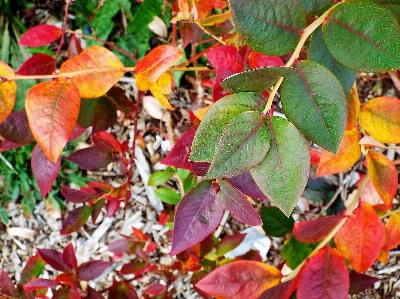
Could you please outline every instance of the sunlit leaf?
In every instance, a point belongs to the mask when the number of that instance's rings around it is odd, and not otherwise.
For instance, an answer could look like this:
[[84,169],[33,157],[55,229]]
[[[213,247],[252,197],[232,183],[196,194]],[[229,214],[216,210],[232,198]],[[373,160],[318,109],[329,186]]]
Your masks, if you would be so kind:
[[260,108],[265,100],[261,95],[254,93],[240,93],[227,96],[215,103],[208,111],[196,132],[191,151],[190,158],[193,161],[211,162],[221,136],[223,133],[224,129],[231,119],[245,111],[252,111]]
[[310,167],[310,160],[308,147],[306,141],[292,124],[283,118],[277,117],[272,117],[270,125],[271,143],[271,148],[263,160],[257,165],[249,170],[256,183],[269,200],[279,208],[287,215],[289,215],[300,198],[306,185]]
[[379,261],[383,263],[387,263],[390,250],[396,248],[399,244],[400,246],[400,215],[398,214],[394,214],[389,217],[389,218],[386,224],[385,223],[385,227],[388,237],[382,250],[379,257]]
[[376,140],[385,143],[400,143],[400,99],[389,97],[378,97],[369,101],[361,107],[361,126]]
[[349,276],[347,266],[345,261],[338,251],[328,246],[325,246],[309,259],[302,268],[299,274],[297,293],[297,299],[321,298],[328,299],[348,299],[349,283]]
[[42,24],[31,28],[22,36],[19,42],[20,45],[31,47],[37,47],[46,45],[56,40],[60,37],[62,33],[61,29],[53,25]]
[[361,202],[354,215],[350,216],[349,218],[340,230],[335,234],[334,238],[335,244],[341,254],[345,259],[350,261],[350,265],[356,272],[361,273],[365,272],[374,262],[384,244],[385,232],[383,224],[374,210],[370,205],[364,202]]
[[[60,68],[60,73],[65,73],[83,71],[93,69],[97,69],[83,75],[73,76],[71,79],[79,89],[79,93],[82,98],[96,98],[103,95],[124,75],[125,71],[117,69],[125,66],[122,63],[114,53],[103,47],[99,46],[93,46],[88,48],[78,55],[64,62]],[[98,69],[109,69],[106,71],[101,71]],[[118,68],[115,70],[112,68]]]
[[31,164],[32,170],[39,188],[41,194],[44,199],[51,188],[53,183],[58,175],[61,168],[61,157],[58,157],[57,161],[54,163],[47,158],[42,149],[39,145],[36,145],[32,152],[31,160]]
[[283,67],[285,64],[280,56],[269,56],[252,50],[247,57],[250,68],[254,69],[263,67],[267,67],[276,66]]
[[378,152],[368,151],[366,158],[368,172],[373,185],[384,202],[390,207],[392,206],[392,201],[396,194],[398,187],[398,173],[396,167],[391,160],[390,160],[383,154]]
[[80,102],[79,92],[75,84],[70,80],[60,79],[37,84],[30,89],[27,95],[25,105],[31,131],[35,139],[41,147],[49,160],[55,163],[60,155],[65,145],[69,139],[75,127],[79,112]]
[[[16,94],[17,86],[14,81],[6,81],[0,80],[0,124],[4,121],[12,111],[14,107],[16,99]],[[13,69],[1,60],[0,62],[0,76],[14,76],[15,74]]]
[[353,166],[357,162],[361,156],[361,148],[359,144],[360,136],[358,128],[354,127],[351,129],[345,131],[344,135],[339,147],[337,154],[335,155],[325,150],[322,153],[321,157],[317,171],[317,177],[319,177],[330,174],[338,173],[346,170]]
[[258,112],[248,111],[240,114],[231,119],[225,128],[220,138],[209,170],[205,178],[223,178],[236,176],[256,165],[265,157],[270,147],[270,139],[268,127]]
[[305,12],[299,1],[288,1],[282,2],[278,0],[258,2],[249,2],[245,0],[231,0],[230,5],[236,27],[246,43],[253,49],[259,52],[269,55],[283,55],[288,53],[293,50],[299,41],[302,29],[305,27]]
[[360,113],[360,102],[357,91],[353,88],[351,88],[346,98],[347,108],[348,113],[347,114],[346,130],[349,130],[353,128],[357,123],[359,119]]
[[214,231],[219,224],[223,213],[223,201],[217,200],[216,195],[217,195],[211,185],[211,181],[204,180],[184,195],[176,210],[172,243],[171,255],[175,255],[191,247],[206,238],[210,233]]
[[280,271],[276,268],[263,263],[252,261],[246,261],[236,261],[217,268],[195,285],[204,292],[213,296],[218,299],[240,299],[244,298],[251,299],[256,299],[260,296],[262,292],[271,287],[276,285],[280,282],[281,276]]
[[293,123],[299,130],[303,134],[309,139],[330,152],[336,153],[338,149],[345,129],[347,117],[347,110],[344,91],[340,83],[334,75],[324,67],[312,61],[300,61],[297,66],[297,72],[295,75],[286,77],[281,86],[281,97],[282,107],[287,119]]
[[400,68],[400,58],[398,54],[400,50],[400,45],[398,41],[400,38],[400,27],[395,18],[387,9],[369,1],[362,0],[342,3],[334,8],[327,17],[323,25],[323,35],[329,50],[336,59],[346,66],[357,71],[374,72],[382,72]]

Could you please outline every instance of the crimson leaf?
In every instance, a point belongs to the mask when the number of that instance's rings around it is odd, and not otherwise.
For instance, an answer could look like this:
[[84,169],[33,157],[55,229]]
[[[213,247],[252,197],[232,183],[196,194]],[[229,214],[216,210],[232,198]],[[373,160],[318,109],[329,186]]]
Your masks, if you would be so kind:
[[82,280],[87,281],[92,280],[96,278],[102,274],[106,268],[108,268],[111,264],[108,262],[103,261],[99,260],[93,260],[85,263],[79,266],[77,273],[79,279]]

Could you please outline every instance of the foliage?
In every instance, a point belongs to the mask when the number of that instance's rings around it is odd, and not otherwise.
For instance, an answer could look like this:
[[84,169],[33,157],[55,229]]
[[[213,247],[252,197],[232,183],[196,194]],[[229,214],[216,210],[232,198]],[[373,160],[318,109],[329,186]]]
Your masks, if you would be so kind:
[[[167,109],[174,110],[167,97],[172,89],[172,71],[209,71],[209,67],[185,67],[204,54],[216,72],[212,87],[213,104],[194,112],[198,124],[186,131],[162,163],[172,166],[150,177],[149,185],[158,186],[166,183],[176,174],[182,196],[168,188],[158,188],[155,193],[167,204],[178,204],[174,213],[171,255],[177,255],[180,261],[170,269],[160,269],[171,282],[171,270],[196,271],[192,281],[203,298],[289,298],[296,291],[296,298],[344,298],[362,282],[363,290],[375,282],[370,276],[349,276],[348,267],[361,275],[378,260],[386,263],[389,251],[399,245],[399,217],[394,212],[385,225],[381,219],[389,215],[398,187],[398,172],[393,161],[380,152],[395,149],[392,144],[399,143],[400,117],[400,100],[393,97],[378,97],[361,104],[354,81],[358,72],[388,72],[400,69],[399,50],[400,26],[396,17],[397,3],[367,0],[347,1],[258,1],[231,0],[228,5],[225,1],[181,0],[171,3],[157,1],[150,9],[149,0],[133,5],[127,1],[110,0],[97,7],[94,1],[77,1],[75,9],[84,16],[94,15],[90,22],[78,19],[80,26],[90,25],[89,47],[83,50],[75,36],[71,37],[66,59],[56,73],[56,63],[66,35],[66,18],[61,30],[51,25],[40,25],[29,29],[19,43],[28,47],[44,46],[62,37],[55,57],[36,54],[24,62],[17,72],[5,62],[0,62],[0,112],[2,151],[36,142],[32,150],[31,166],[42,197],[46,197],[60,170],[63,148],[92,126],[92,147],[74,151],[66,159],[87,170],[104,169],[111,163],[127,180],[118,188],[102,182],[92,182],[78,190],[61,185],[61,193],[67,201],[83,204],[69,212],[63,222],[60,234],[65,235],[78,231],[91,217],[94,224],[104,205],[108,217],[113,217],[122,202],[130,199],[130,183],[135,152],[130,143],[119,141],[105,130],[116,122],[116,110],[137,122],[140,109],[139,101],[131,102],[115,84],[128,72],[133,72],[140,97],[148,91]],[[52,249],[38,249],[41,260],[62,273],[53,280],[35,278],[41,273],[27,274],[18,294],[3,271],[0,289],[7,296],[27,296],[24,291],[42,294],[43,289],[58,287],[52,298],[103,297],[92,289],[82,290],[79,281],[93,280],[110,264],[100,261],[86,262],[79,267],[71,244],[60,253]],[[312,166],[317,166],[317,177],[343,172],[361,162],[365,162],[365,176],[360,181],[354,196],[348,196],[338,214],[293,224],[290,214],[306,188]],[[283,261],[294,271],[284,277],[278,268],[260,262],[260,256],[251,252],[232,260],[224,256],[242,242],[243,236],[229,236],[218,242],[211,236],[219,225],[224,211],[232,213],[235,220],[254,226],[262,225],[268,235],[288,237],[281,251]],[[124,10],[130,22],[126,32],[148,35],[147,26],[162,13],[162,5],[168,6],[171,13],[171,44],[157,45],[132,67],[100,43],[116,48],[105,40],[111,35],[113,18]],[[121,267],[120,275],[134,274],[136,279],[147,272],[160,271],[159,266],[151,264],[147,255],[157,249],[147,235],[133,228],[133,234],[111,244],[109,249],[117,257],[126,251],[139,257]],[[211,43],[206,50],[175,67],[185,54],[178,44],[177,22],[181,24],[181,42],[185,46]],[[108,292],[109,298],[138,297],[128,280],[113,283]],[[168,292],[163,285],[155,283],[147,286],[143,296],[149,298],[167,298]],[[52,79],[32,85],[23,100],[17,98],[21,82],[28,79]],[[261,217],[249,201],[248,197],[269,201],[278,208],[261,209]],[[370,183],[382,199],[382,203],[368,201],[364,191]],[[12,112],[22,101],[26,110]],[[43,267],[37,256],[31,267]],[[321,149],[322,153],[309,148],[310,142]],[[134,45],[139,52],[150,48]],[[117,49],[131,58],[136,58],[122,49]],[[196,185],[196,176],[203,177]],[[279,93],[279,102],[273,102]]]

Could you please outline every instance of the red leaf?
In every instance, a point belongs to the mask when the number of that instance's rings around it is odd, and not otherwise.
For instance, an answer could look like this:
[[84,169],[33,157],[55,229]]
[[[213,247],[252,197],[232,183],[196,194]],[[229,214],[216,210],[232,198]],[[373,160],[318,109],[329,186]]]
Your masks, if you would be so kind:
[[83,134],[86,132],[86,129],[82,127],[78,124],[77,123],[68,141],[69,142],[73,141],[77,139]]
[[65,145],[73,132],[78,118],[80,103],[80,99],[79,92],[75,84],[68,80],[61,79],[40,83],[32,87],[27,93],[25,105],[30,127],[33,135],[38,143],[41,147],[48,158],[55,163],[60,155]]
[[144,274],[145,273],[152,270],[153,268],[151,264],[146,263],[139,260],[134,260],[124,265],[123,265],[120,271],[121,274],[123,275],[130,274],[134,274],[136,278],[137,277]]
[[379,195],[385,203],[387,205],[391,208],[393,199],[396,194],[398,187],[398,175],[396,167],[391,160],[381,153],[377,152],[368,151],[366,158],[367,166],[371,181]]
[[71,233],[76,231],[84,225],[91,214],[93,208],[88,206],[83,206],[78,208],[77,208],[70,212],[67,218],[63,221],[62,226],[60,233],[62,235],[70,234]]
[[59,28],[53,25],[42,24],[31,28],[21,37],[19,44],[24,46],[33,47],[37,47],[46,45],[56,40],[61,36],[62,32]]
[[237,176],[230,178],[227,179],[231,185],[232,185],[238,190],[247,196],[251,197],[252,198],[264,200],[268,200],[268,199],[261,191],[258,187],[251,175],[248,171],[245,172]]
[[216,195],[211,185],[211,181],[202,181],[184,195],[176,210],[172,243],[171,256],[175,255],[187,249],[200,242],[218,227],[223,213],[223,203],[219,200],[217,200]]
[[119,299],[139,299],[139,298],[136,293],[132,286],[127,282],[122,282],[124,281],[119,282],[114,280],[112,285],[109,289],[108,298]]
[[365,272],[373,264],[384,244],[385,232],[384,226],[373,208],[368,204],[364,202],[361,202],[354,215],[350,216],[341,229],[335,234],[334,239],[336,245],[340,253],[345,259],[350,261],[350,265],[356,272],[361,273]]
[[116,152],[123,152],[122,147],[119,141],[111,134],[107,132],[99,132],[97,133],[92,135],[92,138],[94,145],[103,151]]
[[106,168],[113,160],[112,153],[103,151],[95,147],[88,147],[90,148],[85,148],[78,151],[68,156],[66,159],[76,164],[80,167],[87,170],[96,170],[102,168]]
[[39,290],[45,288],[54,288],[58,286],[59,285],[51,280],[42,278],[35,278],[24,285],[23,287],[26,291],[30,291]]
[[44,261],[56,270],[64,272],[67,271],[67,266],[63,263],[62,258],[62,254],[55,250],[51,249],[37,249],[40,256]]
[[108,200],[106,204],[106,214],[109,218],[113,217],[118,210],[120,206],[121,202],[118,200]]
[[111,252],[115,255],[121,255],[126,252],[129,252],[131,247],[131,242],[127,240],[123,239],[118,240],[114,241],[109,245],[107,250]]
[[0,125],[0,135],[10,141],[23,145],[30,143],[35,140],[34,139],[29,127],[28,120],[25,110],[20,111],[11,113]]
[[196,44],[201,38],[204,34],[204,33],[200,27],[195,23],[185,22],[180,22],[180,32],[182,41],[182,45],[183,47],[184,48],[191,43]]
[[250,66],[252,69],[271,66],[283,66],[285,65],[282,59],[278,56],[269,56],[255,51],[251,51],[248,56],[248,62]]
[[80,54],[83,50],[81,46],[81,44],[78,38],[77,38],[75,34],[72,34],[70,38],[68,49],[68,58],[72,58]]
[[[167,295],[168,288],[167,287],[167,286],[157,282],[154,282],[149,285],[144,289],[144,293],[147,295],[153,296],[151,298],[152,298],[155,296],[163,296],[162,298]],[[162,297],[158,297],[156,298],[160,298]],[[149,298],[151,297],[147,297]]]
[[309,153],[310,151],[310,162],[311,166],[318,166],[321,159],[322,152],[313,148],[310,148]]
[[238,73],[244,70],[243,59],[240,55],[236,47],[232,46],[220,46],[220,47],[213,49],[205,54],[206,57],[210,62],[216,69],[216,77],[215,77],[212,95],[213,95],[213,100],[216,101],[230,93],[221,88],[220,84],[224,79],[233,74]]
[[396,248],[399,244],[400,246],[400,215],[396,214],[392,214],[394,215],[391,215],[387,222],[386,221],[385,227],[387,234],[387,238],[384,246],[380,254],[379,259],[382,263],[387,263],[389,252],[390,250]]
[[364,291],[370,287],[375,283],[379,281],[379,278],[372,277],[364,274],[360,274],[356,272],[352,272],[351,274],[350,272],[350,287],[349,294],[357,294]]
[[35,278],[39,276],[42,272],[44,270],[45,264],[44,260],[40,257],[40,254],[34,254],[36,255],[30,257],[27,262],[21,274],[21,278],[20,283],[24,284],[28,282],[31,278]]
[[149,236],[144,233],[140,230],[134,227],[132,227],[132,231],[136,240],[138,241],[145,242],[149,240]]
[[88,285],[88,289],[86,299],[104,299],[104,297],[98,292],[89,286]]
[[61,157],[58,158],[55,164],[47,158],[42,149],[37,143],[32,152],[31,160],[31,164],[32,170],[39,188],[41,194],[44,199],[51,188],[53,183],[58,175],[61,168]]
[[257,212],[245,196],[241,192],[236,189],[227,181],[222,180],[218,183],[220,188],[220,189],[217,195],[217,198],[223,201],[225,209],[232,213],[235,219],[241,222],[254,226],[262,225],[261,219]]
[[306,261],[299,274],[297,293],[297,298],[300,299],[347,299],[349,288],[349,276],[346,263],[338,251],[327,246],[323,247],[316,254]]
[[35,54],[23,63],[19,70],[17,72],[18,75],[50,75],[54,73],[55,71],[55,62],[54,58],[46,54]]
[[249,261],[235,261],[216,269],[196,284],[197,287],[206,293],[211,295],[219,299],[255,299],[259,297],[263,291],[278,284],[281,278],[281,272],[274,267],[259,262]]
[[70,243],[63,250],[61,258],[64,264],[70,269],[78,269],[78,265],[77,260],[72,243]]
[[69,286],[60,288],[55,291],[53,296],[52,299],[81,299],[81,297],[77,288],[75,284],[70,284]]
[[294,236],[299,242],[306,243],[314,243],[320,241],[344,218],[344,215],[334,215],[312,220],[310,220],[294,224]]
[[18,148],[23,146],[24,144],[15,143],[6,139],[4,139],[2,143],[0,148],[0,152],[12,149]]
[[18,294],[12,281],[8,276],[6,272],[2,269],[0,271],[0,294],[3,294],[8,296],[17,298],[18,296]]
[[295,278],[291,280],[277,285],[264,291],[258,299],[289,299],[297,287],[298,276],[295,277]]
[[83,192],[82,190],[78,190],[74,189],[61,185],[61,193],[65,199],[71,202],[76,203],[80,203],[87,202],[96,197],[96,193],[94,191],[93,193]]
[[107,268],[111,265],[111,263],[99,260],[91,260],[93,261],[86,262],[79,266],[77,273],[79,279],[82,280],[87,281],[92,280],[96,278],[102,274],[105,270]]

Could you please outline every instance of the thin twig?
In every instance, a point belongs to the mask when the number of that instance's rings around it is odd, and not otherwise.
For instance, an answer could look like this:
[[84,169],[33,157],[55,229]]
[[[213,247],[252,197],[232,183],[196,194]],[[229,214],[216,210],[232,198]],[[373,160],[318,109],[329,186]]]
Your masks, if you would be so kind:
[[65,39],[66,27],[67,23],[68,13],[69,8],[70,0],[66,0],[65,5],[64,18],[63,22],[62,29],[61,39],[56,52],[55,57],[55,70],[57,67],[57,60],[60,53],[61,49],[64,44]]

